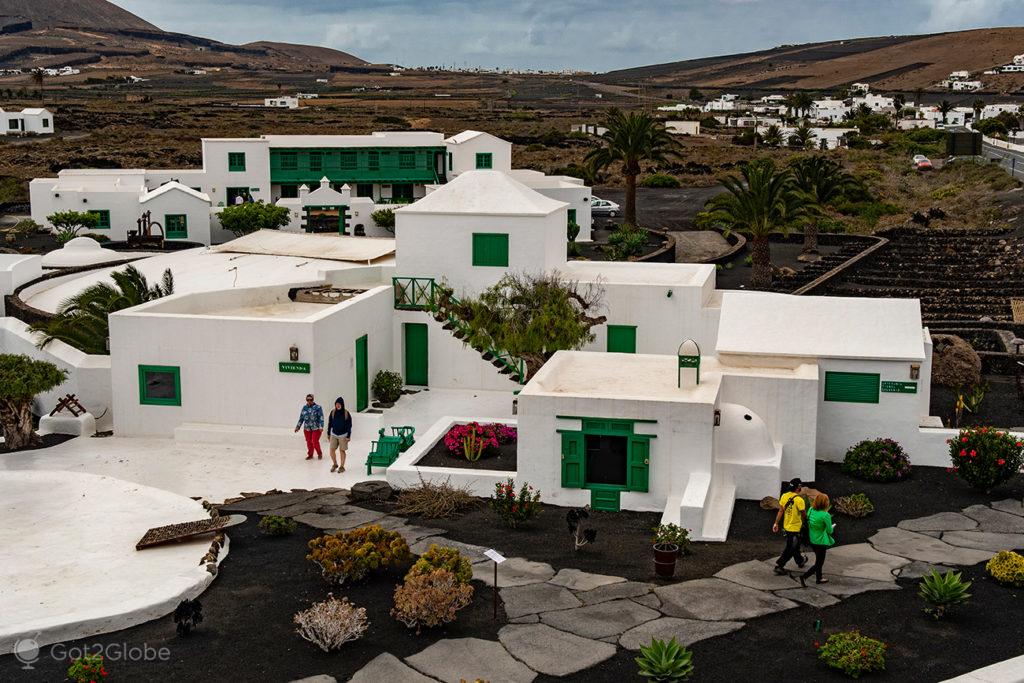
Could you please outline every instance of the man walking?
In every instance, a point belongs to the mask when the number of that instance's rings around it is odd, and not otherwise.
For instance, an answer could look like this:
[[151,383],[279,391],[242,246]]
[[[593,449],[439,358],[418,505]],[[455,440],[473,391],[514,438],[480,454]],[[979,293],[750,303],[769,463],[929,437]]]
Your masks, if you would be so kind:
[[779,502],[779,510],[776,516],[772,529],[774,533],[778,533],[780,520],[783,524],[786,542],[783,552],[777,561],[774,570],[775,574],[782,575],[786,573],[785,566],[790,559],[794,560],[799,568],[803,568],[806,562],[800,551],[801,547],[801,533],[806,521],[806,504],[800,493],[802,489],[802,482],[799,478],[795,478],[790,481],[790,491],[783,495]]
[[307,447],[307,460],[313,459],[314,450],[320,460],[323,456],[319,442],[323,431],[324,423],[324,416],[322,408],[315,403],[313,394],[307,394],[305,404],[302,409],[295,430],[296,434],[302,427]]
[[[331,472],[344,472],[347,452],[352,430],[352,416],[346,408],[343,397],[337,397],[334,408],[329,414],[327,423],[329,443],[329,452],[332,463]],[[336,449],[339,454],[336,456]]]

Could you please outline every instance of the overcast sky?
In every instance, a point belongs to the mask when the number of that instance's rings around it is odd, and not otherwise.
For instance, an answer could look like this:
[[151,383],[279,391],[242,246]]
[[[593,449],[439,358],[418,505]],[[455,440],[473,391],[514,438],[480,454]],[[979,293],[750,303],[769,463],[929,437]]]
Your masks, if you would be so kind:
[[557,69],[566,68],[599,71],[768,48],[778,45],[867,36],[922,33],[983,27],[1020,25],[1024,16],[1024,0],[644,0],[298,0],[114,0],[118,4],[165,30],[207,37],[231,43],[265,40],[321,45],[342,50],[372,62],[392,62],[409,66],[445,65]]

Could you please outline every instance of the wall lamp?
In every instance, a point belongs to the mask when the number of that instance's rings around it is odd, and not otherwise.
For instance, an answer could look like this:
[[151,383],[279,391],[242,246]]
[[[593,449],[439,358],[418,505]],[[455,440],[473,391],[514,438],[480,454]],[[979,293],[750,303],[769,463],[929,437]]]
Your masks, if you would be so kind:
[[910,369],[910,379],[915,380],[919,379],[920,375],[920,371],[921,367],[920,364],[911,364]]
[[717,427],[721,425],[721,411],[717,408],[714,412],[714,420],[713,425]]
[[298,346],[293,344],[289,350],[289,355],[290,361],[295,362],[299,361],[299,350]]

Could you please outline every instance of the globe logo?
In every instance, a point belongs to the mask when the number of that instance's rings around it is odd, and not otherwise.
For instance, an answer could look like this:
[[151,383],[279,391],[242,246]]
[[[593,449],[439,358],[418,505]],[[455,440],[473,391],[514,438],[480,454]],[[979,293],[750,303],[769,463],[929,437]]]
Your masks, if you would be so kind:
[[34,637],[32,638],[24,638],[20,639],[15,642],[13,654],[17,660],[23,664],[23,670],[31,670],[35,667],[31,665],[38,661],[40,652],[40,648]]

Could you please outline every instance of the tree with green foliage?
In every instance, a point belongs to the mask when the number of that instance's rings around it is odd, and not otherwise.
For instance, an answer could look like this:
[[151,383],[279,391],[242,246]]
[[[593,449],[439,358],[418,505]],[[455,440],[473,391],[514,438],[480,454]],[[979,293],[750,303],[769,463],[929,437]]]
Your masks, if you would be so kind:
[[47,222],[53,227],[55,239],[62,245],[75,237],[83,230],[95,229],[98,223],[99,215],[94,212],[81,212],[69,210],[52,213],[46,217]]
[[814,155],[797,159],[791,164],[794,185],[805,203],[807,210],[804,225],[804,244],[799,259],[803,261],[812,261],[820,259],[817,239],[820,218],[825,215],[829,204],[861,186],[857,179],[844,171],[840,163],[821,155]]
[[704,97],[701,91],[697,87],[692,87],[689,92],[688,99],[691,101],[703,101]]
[[1007,135],[1008,129],[1004,122],[997,118],[988,118],[976,122],[973,126],[974,130],[990,137],[1001,135]]
[[151,286],[144,275],[133,265],[128,265],[125,270],[110,272],[114,284],[104,281],[95,283],[61,303],[55,315],[50,319],[33,325],[29,328],[43,336],[37,345],[42,348],[55,340],[59,340],[88,354],[103,355],[109,354],[109,328],[108,317],[110,313],[129,308],[173,293],[174,287],[173,275],[170,269],[165,270],[160,284]]
[[462,299],[458,304],[451,303],[450,290],[443,290],[441,307],[445,308],[469,327],[469,335],[463,340],[473,348],[500,349],[525,362],[526,382],[559,350],[568,349],[578,350],[595,339],[592,328],[606,322],[606,316],[594,314],[603,308],[604,289],[594,284],[583,286],[578,282],[565,280],[555,272],[537,275],[509,273],[475,298]]
[[0,423],[6,448],[10,450],[23,449],[39,445],[40,437],[34,431],[32,415],[32,408],[35,396],[60,386],[67,379],[67,372],[48,362],[35,360],[26,355],[0,354]]
[[751,286],[756,289],[769,289],[772,279],[769,235],[777,231],[786,234],[792,225],[802,220],[806,212],[805,202],[796,189],[791,171],[777,169],[773,160],[765,158],[748,162],[741,166],[741,174],[727,176],[722,183],[727,191],[712,198],[706,205],[706,223],[722,226],[727,231],[747,232],[752,242],[752,269]]
[[636,225],[636,198],[637,178],[641,171],[641,162],[646,161],[660,163],[679,156],[681,147],[676,138],[666,130],[663,124],[644,112],[624,112],[614,108],[608,114],[604,122],[607,131],[600,136],[605,144],[589,153],[584,160],[596,169],[605,169],[616,163],[621,163],[621,172],[626,182],[624,222]]
[[782,145],[783,137],[781,128],[777,124],[772,124],[767,127],[761,137],[764,145],[771,147],[778,147]]
[[817,136],[811,128],[804,123],[794,130],[789,139],[788,142],[791,147],[796,147],[804,149],[811,149],[814,145],[814,141]]
[[223,207],[218,215],[222,227],[239,237],[256,231],[265,229],[276,230],[287,225],[290,221],[290,210],[286,207],[279,206],[261,201],[247,202]]
[[987,103],[982,99],[978,98],[973,101],[972,106],[974,116],[973,121],[978,123],[981,119],[982,113]]
[[370,217],[378,227],[381,227],[393,232],[395,227],[395,214],[393,209],[387,208],[372,211]]
[[953,111],[954,107],[952,103],[947,100],[942,100],[938,106],[938,110],[942,117],[942,123],[947,125],[947,118],[949,113]]

